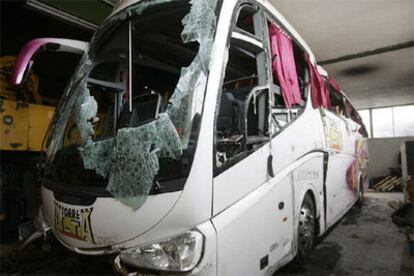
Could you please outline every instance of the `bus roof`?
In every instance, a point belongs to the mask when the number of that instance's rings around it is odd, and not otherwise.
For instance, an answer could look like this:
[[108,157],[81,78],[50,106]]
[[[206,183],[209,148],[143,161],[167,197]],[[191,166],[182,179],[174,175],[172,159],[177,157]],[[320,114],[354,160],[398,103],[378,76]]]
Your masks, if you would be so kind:
[[[314,55],[307,44],[285,18],[282,14],[280,14],[274,6],[267,0],[252,0],[250,1],[259,3],[269,11],[269,13],[276,17],[277,21],[293,36],[296,41],[309,55],[310,59],[312,63],[316,64],[316,60]],[[111,13],[108,18],[113,16],[122,10],[136,3],[146,1],[144,0],[120,0]],[[155,2],[169,2],[175,0],[152,0]],[[234,5],[238,4],[238,0],[225,0],[227,1],[233,1]],[[206,0],[199,0],[204,1]]]

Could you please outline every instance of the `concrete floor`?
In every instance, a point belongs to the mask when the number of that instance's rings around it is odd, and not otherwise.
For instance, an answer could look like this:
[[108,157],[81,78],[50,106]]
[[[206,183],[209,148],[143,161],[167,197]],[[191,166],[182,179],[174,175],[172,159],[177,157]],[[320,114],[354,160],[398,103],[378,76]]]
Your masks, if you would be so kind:
[[366,193],[362,206],[354,206],[346,215],[318,244],[315,248],[314,252],[305,263],[304,265],[299,265],[292,263],[280,269],[275,275],[397,275],[414,275],[414,271],[413,266],[414,258],[408,256],[408,246],[404,230],[399,228],[393,224],[390,217],[394,210],[387,205],[389,201],[402,200],[402,193]]
[[[303,265],[289,264],[278,271],[275,275],[407,275],[414,275],[413,257],[408,257],[407,242],[403,231],[393,224],[390,217],[393,211],[387,204],[390,201],[403,199],[401,193],[366,193],[366,197],[362,207],[354,206],[350,212],[318,243],[312,255]],[[38,241],[19,253],[15,252],[10,254],[17,244],[1,245],[1,274],[35,274],[50,275],[54,274],[65,275],[97,275],[112,274],[111,259],[109,258],[80,256],[65,249],[55,241]]]

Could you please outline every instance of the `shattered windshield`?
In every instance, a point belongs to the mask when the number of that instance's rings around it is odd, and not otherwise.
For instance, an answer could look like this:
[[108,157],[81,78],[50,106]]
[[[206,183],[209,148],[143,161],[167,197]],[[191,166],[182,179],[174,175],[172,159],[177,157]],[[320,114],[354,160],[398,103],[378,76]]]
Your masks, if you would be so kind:
[[87,188],[102,188],[125,204],[138,208],[149,194],[181,189],[190,170],[196,144],[203,105],[216,20],[216,1],[193,0],[189,1],[176,1],[148,0],[131,6],[109,19],[98,31],[92,40],[89,53],[84,56],[78,69],[70,83],[65,101],[60,109],[49,139],[44,184],[51,186]]

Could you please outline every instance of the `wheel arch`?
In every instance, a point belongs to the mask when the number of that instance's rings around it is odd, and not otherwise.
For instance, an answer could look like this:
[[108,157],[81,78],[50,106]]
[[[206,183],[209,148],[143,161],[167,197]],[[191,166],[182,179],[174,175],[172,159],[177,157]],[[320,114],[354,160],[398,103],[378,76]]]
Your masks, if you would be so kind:
[[309,194],[312,200],[315,207],[316,223],[316,231],[315,236],[319,236],[321,227],[320,226],[322,216],[322,212],[321,211],[323,207],[319,206],[322,204],[316,198],[315,191],[314,190],[308,189],[305,194],[302,200],[302,203],[307,195]]
[[[319,236],[323,221],[322,215],[323,203],[324,202],[319,202],[322,200],[317,200],[317,196],[318,194],[315,187],[312,183],[308,183],[302,190],[299,197],[298,198],[298,203],[295,209],[295,228],[296,230],[299,223],[299,214],[301,206],[305,199],[306,195],[308,195],[309,194],[315,207],[316,223],[316,236]],[[296,241],[296,236],[298,233],[296,231],[295,235],[295,239]],[[296,247],[295,245],[296,249],[295,252],[297,249],[297,244]]]
[[[301,193],[300,199],[298,202],[298,208],[296,211],[295,225],[294,246],[294,254],[296,261],[300,263],[303,257],[299,257],[299,231],[300,211],[303,204],[307,195],[309,195],[314,206],[315,215],[316,214],[318,214],[318,200],[316,200],[315,188],[312,184],[308,184],[304,188]],[[320,228],[319,223],[320,223],[320,214],[315,216],[315,231],[314,236],[315,240],[318,235],[319,235],[318,232]],[[319,214],[321,210],[319,208]]]
[[303,202],[307,194],[309,194],[311,197],[315,207],[315,210],[316,218],[320,218],[322,214],[323,204],[319,199],[318,201],[318,193],[315,187],[312,183],[310,183],[306,185],[302,191],[299,197],[298,203],[299,203],[296,208],[296,212],[299,212],[301,205]]
[[322,157],[319,164],[315,165],[320,173],[320,178],[311,180],[303,185],[300,185],[300,191],[298,194],[296,191],[297,198],[295,204],[295,215],[296,223],[298,223],[298,216],[301,205],[304,200],[306,195],[309,193],[311,197],[315,207],[316,223],[316,235],[319,236],[325,232],[326,226],[327,199],[326,196],[326,182],[328,166],[329,153],[325,151],[317,151],[311,153],[317,153],[321,154],[318,158]]

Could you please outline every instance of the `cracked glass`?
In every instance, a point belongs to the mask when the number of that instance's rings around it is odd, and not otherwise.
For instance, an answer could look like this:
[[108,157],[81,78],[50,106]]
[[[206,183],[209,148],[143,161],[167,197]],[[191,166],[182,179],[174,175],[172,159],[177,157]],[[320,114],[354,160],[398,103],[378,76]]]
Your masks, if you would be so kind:
[[44,184],[49,187],[77,187],[85,192],[94,193],[115,197],[123,203],[135,209],[142,205],[148,195],[182,189],[191,167],[201,118],[216,20],[216,1],[203,1],[199,0],[183,1],[142,1],[123,10],[106,21],[92,39],[91,46],[70,82],[64,101],[57,110],[57,117],[49,135],[47,158]]

